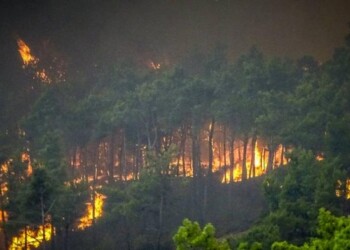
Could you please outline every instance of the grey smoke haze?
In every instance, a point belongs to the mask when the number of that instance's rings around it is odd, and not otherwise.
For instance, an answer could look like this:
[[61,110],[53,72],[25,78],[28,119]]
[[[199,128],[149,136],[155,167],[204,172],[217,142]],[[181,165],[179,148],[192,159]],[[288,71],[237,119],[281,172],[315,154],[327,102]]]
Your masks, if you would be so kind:
[[137,57],[144,59],[151,57],[161,60],[172,60],[182,56],[195,46],[205,50],[218,42],[228,45],[229,55],[233,59],[255,45],[268,55],[286,56],[296,58],[305,55],[312,55],[323,61],[330,57],[335,47],[341,46],[345,35],[349,32],[348,25],[350,21],[350,1],[346,0],[229,0],[134,0],[124,1],[108,0],[104,1],[90,0],[61,1],[39,0],[27,1],[20,0],[16,1],[5,1],[2,8],[4,35],[2,41],[13,40],[13,34],[21,36],[33,46],[41,46],[44,40],[49,41],[60,51],[71,57],[84,60],[114,61],[126,56]]

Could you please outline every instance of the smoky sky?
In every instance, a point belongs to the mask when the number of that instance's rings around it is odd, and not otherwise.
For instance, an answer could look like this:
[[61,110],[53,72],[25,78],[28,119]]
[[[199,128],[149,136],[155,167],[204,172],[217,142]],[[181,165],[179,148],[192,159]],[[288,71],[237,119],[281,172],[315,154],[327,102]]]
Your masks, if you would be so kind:
[[[4,0],[1,7],[1,42],[14,45],[9,49],[15,51],[15,37],[22,37],[38,53],[46,43],[73,62],[112,62],[127,57],[134,57],[141,60],[173,61],[185,55],[194,47],[206,51],[218,43],[227,45],[230,58],[234,59],[246,51],[252,46],[257,46],[265,55],[296,58],[306,55],[312,55],[317,59],[323,61],[331,57],[333,50],[343,44],[344,38],[349,31],[350,14],[350,1],[346,0],[159,0],[105,0],[101,1],[93,0],[56,1],[52,0]],[[9,53],[7,48],[3,53]]]

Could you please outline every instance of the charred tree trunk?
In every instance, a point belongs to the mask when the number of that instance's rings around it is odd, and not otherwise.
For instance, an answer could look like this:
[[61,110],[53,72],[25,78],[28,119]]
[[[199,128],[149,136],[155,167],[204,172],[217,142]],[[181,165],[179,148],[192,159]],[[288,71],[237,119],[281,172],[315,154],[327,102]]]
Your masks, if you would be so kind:
[[180,146],[177,158],[176,175],[179,176],[180,174],[180,162],[181,160],[183,176],[186,176],[186,172],[185,161],[184,157],[185,157],[186,136],[186,130],[185,125],[183,125],[181,126],[180,135]]
[[114,182],[114,164],[115,156],[114,158],[115,150],[115,145],[114,134],[112,133],[110,137],[109,150],[109,155],[108,172],[108,183],[111,184]]
[[199,134],[197,131],[193,131],[192,138],[192,162],[193,172],[193,176],[195,179],[199,177],[201,173],[200,160],[200,149]]
[[251,141],[251,161],[250,172],[249,177],[251,178],[256,176],[255,169],[255,147],[257,139],[256,133],[254,133],[254,134]]
[[158,234],[157,245],[157,249],[160,250],[161,248],[161,241],[163,225],[163,217],[164,201],[164,197],[163,190],[161,190],[160,202],[159,207],[159,225]]
[[210,179],[212,175],[213,165],[213,137],[214,133],[215,119],[213,118],[210,125],[209,129],[208,142],[209,162],[208,163],[208,176]]
[[235,143],[234,135],[230,141],[230,183],[233,183],[234,179],[234,163],[235,159],[234,154],[234,141]]
[[192,122],[192,129],[191,133],[192,145],[192,157],[193,179],[193,189],[192,187],[193,196],[192,200],[193,204],[192,209],[193,207],[193,218],[197,218],[198,220],[202,221],[202,212],[198,212],[203,210],[202,209],[202,200],[201,179],[202,175],[201,173],[200,152],[200,143],[199,139],[200,135],[200,130],[198,125],[197,127],[195,122]]
[[85,148],[84,152],[82,149],[82,153],[84,157],[82,158],[84,159],[82,164],[83,166],[83,179],[85,183],[88,183],[88,155],[87,150],[89,149]]
[[50,224],[51,230],[50,228],[51,237],[50,235],[51,239],[51,250],[54,250],[55,248],[55,239],[53,222],[51,219],[51,226]]
[[208,143],[208,148],[209,156],[208,161],[209,159],[208,166],[208,174],[207,178],[205,178],[203,197],[203,206],[202,210],[203,216],[202,214],[203,221],[206,221],[207,212],[207,208],[208,196],[210,196],[208,193],[208,186],[212,185],[211,184],[212,179],[213,163],[213,138],[214,132],[215,120],[213,117],[209,128]]
[[64,246],[64,250],[68,250],[69,236],[69,225],[70,224],[66,223],[64,229],[64,244],[63,242]]
[[264,163],[265,155],[265,148],[263,147],[260,160],[260,165],[263,171],[264,167],[265,168],[264,164],[265,162]]
[[182,160],[183,176],[186,176],[186,164],[185,157],[186,147],[187,131],[187,126],[185,125],[183,125],[181,139],[181,151],[182,157],[181,155]]
[[281,146],[281,150],[280,161],[280,165],[284,165],[284,154],[285,148],[282,144]]
[[249,139],[247,135],[245,137],[244,135],[243,142],[243,152],[242,169],[242,181],[245,181],[247,178],[247,151],[248,141]]
[[123,180],[124,164],[123,165],[124,161],[124,132],[125,131],[121,130],[120,141],[120,143],[118,155],[119,171],[119,180],[121,181]]
[[273,163],[276,147],[275,145],[271,144],[269,144],[268,147],[268,157],[267,172],[268,172],[272,171],[273,167]]
[[227,166],[226,151],[226,126],[224,126],[223,129],[223,143],[224,159],[224,178],[226,184],[227,182],[226,172],[227,170]]
[[134,178],[137,179],[139,178],[140,170],[142,165],[142,161],[141,140],[139,130],[137,130],[137,145],[135,146],[136,150],[136,159],[135,166],[136,176],[135,174]]
[[41,223],[43,234],[42,246],[43,250],[47,249],[46,248],[46,244],[45,231],[45,218],[44,205],[43,194],[44,190],[42,188],[40,191],[40,196],[41,212]]

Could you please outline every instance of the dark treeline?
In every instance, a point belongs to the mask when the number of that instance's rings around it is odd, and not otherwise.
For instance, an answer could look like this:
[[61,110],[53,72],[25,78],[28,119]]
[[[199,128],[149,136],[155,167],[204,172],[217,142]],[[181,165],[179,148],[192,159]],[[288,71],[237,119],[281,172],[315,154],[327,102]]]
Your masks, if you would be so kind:
[[[123,249],[152,249],[171,248],[170,237],[184,215],[201,222],[228,220],[219,231],[223,233],[233,230],[244,230],[256,217],[261,208],[241,214],[242,226],[233,226],[240,217],[234,214],[235,204],[245,195],[248,201],[254,201],[253,193],[255,180],[244,186],[248,178],[257,176],[255,162],[256,147],[265,154],[261,159],[264,172],[270,173],[264,183],[266,198],[270,207],[270,224],[266,223],[255,231],[271,232],[274,237],[261,237],[265,240],[303,240],[313,235],[312,228],[317,209],[322,206],[341,213],[349,213],[347,178],[349,174],[350,112],[350,39],[345,46],[336,50],[332,59],[322,64],[307,56],[296,61],[278,58],[267,58],[258,48],[253,48],[233,62],[228,61],[225,46],[218,45],[208,52],[195,50],[174,66],[151,63],[148,69],[130,61],[94,67],[87,78],[78,73],[69,75],[65,82],[37,86],[28,94],[23,93],[22,105],[27,105],[30,111],[18,117],[17,105],[6,105],[2,113],[7,114],[1,127],[1,191],[0,196],[2,248],[7,248],[16,232],[26,225],[33,226],[43,225],[49,221],[57,230],[53,240],[42,244],[40,248],[63,249],[111,249],[121,245]],[[85,231],[72,234],[72,229],[76,229],[76,220],[84,211],[84,204],[97,190],[107,196],[104,218]],[[296,223],[293,229],[285,228],[288,223],[282,224],[283,213],[293,214]],[[272,170],[283,162],[283,158],[288,158],[290,172]],[[233,184],[235,168],[240,168],[242,183]],[[257,194],[255,205],[262,206],[261,196]],[[6,92],[1,92],[5,100],[10,100]],[[260,240],[256,237],[250,235],[248,241]],[[298,189],[295,183],[303,183],[303,189]],[[79,241],[79,247],[74,240],[74,234]],[[304,203],[294,199],[300,196]],[[220,184],[224,177],[227,185]],[[291,189],[280,190],[283,185]],[[215,158],[220,158],[220,163],[215,163]],[[81,240],[88,235],[90,240]],[[5,210],[8,218],[5,222]]]

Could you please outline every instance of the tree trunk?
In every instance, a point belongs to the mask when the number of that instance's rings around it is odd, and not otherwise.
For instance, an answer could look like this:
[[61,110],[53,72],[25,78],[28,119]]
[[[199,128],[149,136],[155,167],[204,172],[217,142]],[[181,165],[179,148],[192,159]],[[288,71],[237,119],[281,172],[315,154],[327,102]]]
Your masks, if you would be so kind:
[[284,154],[285,148],[282,144],[281,146],[281,150],[280,161],[280,165],[284,165]]
[[65,224],[64,237],[64,250],[68,250],[69,233],[69,224],[67,223]]
[[83,177],[84,175],[83,179],[85,183],[88,183],[88,152],[87,154],[88,149],[87,148],[83,151],[82,149],[83,156],[84,154],[83,160],[84,158],[82,165],[83,163],[83,172],[84,170]]
[[114,182],[114,159],[115,147],[114,134],[112,133],[110,137],[109,150],[109,157],[108,170],[109,168],[108,175],[108,183],[111,184]]
[[227,183],[226,170],[227,172],[227,166],[226,151],[226,126],[224,126],[223,129],[223,143],[224,159],[224,182]]
[[249,141],[248,136],[244,136],[243,143],[243,152],[242,169],[242,181],[245,181],[247,178],[247,165],[246,167],[247,159],[247,153],[248,139]]
[[265,147],[263,147],[260,160],[260,165],[263,171],[264,168],[265,170]]
[[55,239],[53,222],[51,219],[51,226],[50,224],[51,229],[50,234],[51,232],[51,250],[54,250],[55,248]]
[[235,161],[234,152],[234,141],[235,143],[234,135],[230,141],[230,183],[233,183],[234,179],[234,159]]
[[251,161],[250,172],[249,176],[250,178],[255,177],[256,173],[255,172],[255,147],[257,139],[257,137],[255,133],[254,134],[252,138],[251,145]]
[[46,248],[45,230],[45,215],[44,210],[43,195],[43,191],[45,191],[41,189],[40,192],[41,211],[41,217],[42,221],[41,222],[43,234],[42,247],[43,250],[47,249]]
[[269,146],[268,144],[268,157],[267,172],[268,172],[272,171],[273,167],[273,163],[275,151],[276,147],[275,146],[270,144]]
[[158,234],[157,245],[157,249],[160,250],[161,248],[161,243],[160,245],[161,241],[162,234],[163,222],[163,215],[164,199],[163,190],[161,190],[161,194],[159,208],[159,227]]
[[201,170],[200,163],[200,151],[199,136],[199,132],[196,131],[196,129],[193,129],[192,134],[192,158],[193,176],[194,178],[198,178],[200,175]]
[[122,130],[121,129],[120,140],[121,138],[120,142],[118,158],[119,168],[119,180],[121,181],[123,180],[124,164],[123,165],[124,161],[124,131]]
[[209,128],[208,143],[209,160],[208,165],[208,176],[210,179],[212,175],[213,165],[213,138],[214,132],[215,120],[213,117]]
[[181,144],[182,150],[181,148],[182,156],[181,155],[182,160],[183,176],[186,176],[186,162],[185,158],[186,148],[187,130],[187,126],[185,124],[182,129]]

